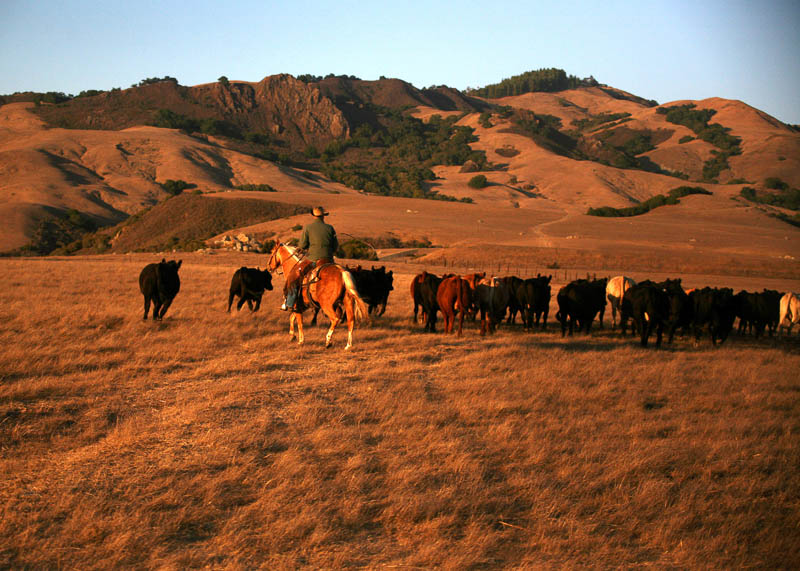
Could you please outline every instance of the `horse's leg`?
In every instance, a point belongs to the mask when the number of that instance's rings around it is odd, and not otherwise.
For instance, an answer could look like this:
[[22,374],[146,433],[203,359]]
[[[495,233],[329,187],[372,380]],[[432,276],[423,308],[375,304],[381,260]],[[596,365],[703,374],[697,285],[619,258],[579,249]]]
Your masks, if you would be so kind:
[[345,311],[347,322],[348,334],[348,338],[345,350],[351,349],[353,344],[353,333],[355,325],[355,300],[351,299],[345,300]]
[[290,315],[289,324],[289,331],[290,341],[294,341],[296,337],[295,332],[295,322],[296,318],[294,313],[293,311]]
[[[334,307],[332,306],[322,306],[322,309],[325,314],[330,320],[330,326],[326,336],[325,348],[330,348],[332,343],[331,339],[334,332],[337,326],[341,319]],[[350,343],[350,339],[348,339],[348,344]]]
[[303,320],[302,313],[298,312],[293,312],[291,317],[295,317],[295,321],[297,324],[297,328],[298,334],[297,332],[298,345],[302,345],[304,342],[303,324]]

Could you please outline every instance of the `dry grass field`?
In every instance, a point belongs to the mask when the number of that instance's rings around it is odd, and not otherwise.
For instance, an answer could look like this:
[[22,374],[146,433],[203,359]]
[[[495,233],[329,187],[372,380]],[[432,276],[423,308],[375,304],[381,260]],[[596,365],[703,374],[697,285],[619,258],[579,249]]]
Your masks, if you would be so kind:
[[[564,340],[556,330],[529,334],[508,327],[485,339],[471,323],[461,338],[424,333],[410,323],[409,284],[415,269],[398,265],[387,315],[357,329],[353,352],[344,352],[345,331],[335,334],[333,349],[325,351],[323,328],[308,329],[304,348],[287,343],[287,315],[278,310],[281,277],[258,313],[225,314],[228,283],[235,268],[266,263],[264,256],[185,254],[181,270],[182,290],[162,323],[143,322],[137,279],[140,268],[161,256],[138,255],[83,258],[0,259],[0,566],[4,568],[397,568],[494,569],[652,566],[659,568],[799,568],[800,560],[800,340],[735,338],[714,351],[707,339],[697,348],[686,338],[663,350],[646,350],[608,330]],[[752,290],[763,287],[756,277],[737,281]]]

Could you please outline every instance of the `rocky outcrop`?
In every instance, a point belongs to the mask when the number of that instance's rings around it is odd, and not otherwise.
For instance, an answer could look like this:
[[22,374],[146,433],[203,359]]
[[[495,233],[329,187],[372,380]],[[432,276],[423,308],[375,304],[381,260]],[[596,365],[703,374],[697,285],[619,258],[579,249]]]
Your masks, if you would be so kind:
[[343,115],[330,99],[323,96],[318,89],[294,78],[290,75],[282,74],[268,77],[255,85],[255,96],[260,105],[262,113],[275,125],[284,130],[294,130],[307,141],[338,139],[347,137],[349,133],[348,124]]
[[227,249],[244,252],[265,253],[264,244],[256,239],[252,236],[244,233],[240,233],[236,236],[226,235],[213,243],[216,248]]
[[234,82],[210,84],[189,88],[197,100],[216,108],[218,115],[248,131],[270,133],[308,144],[321,145],[336,139],[347,138],[349,131],[348,124],[340,110],[315,87],[298,80],[287,73],[268,77],[257,83]]

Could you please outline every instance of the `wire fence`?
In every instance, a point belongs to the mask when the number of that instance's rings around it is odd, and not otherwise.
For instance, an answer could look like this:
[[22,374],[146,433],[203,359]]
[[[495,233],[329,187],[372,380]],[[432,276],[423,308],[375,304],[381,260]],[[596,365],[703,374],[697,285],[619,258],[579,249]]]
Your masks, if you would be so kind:
[[442,258],[434,263],[428,262],[424,264],[420,262],[413,262],[419,265],[434,265],[444,268],[446,273],[466,274],[485,271],[487,275],[502,277],[513,275],[524,279],[541,275],[551,275],[554,282],[562,282],[566,283],[578,279],[585,278],[596,279],[596,274],[576,269],[561,268],[538,264],[521,264],[517,262],[507,262],[501,261],[485,263],[478,263],[471,261]]

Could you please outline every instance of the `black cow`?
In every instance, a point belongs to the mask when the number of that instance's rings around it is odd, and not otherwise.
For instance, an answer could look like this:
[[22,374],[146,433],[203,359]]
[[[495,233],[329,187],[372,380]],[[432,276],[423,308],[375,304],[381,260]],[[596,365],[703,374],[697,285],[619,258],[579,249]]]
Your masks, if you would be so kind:
[[368,307],[368,311],[371,315],[374,311],[379,316],[385,312],[389,294],[393,289],[393,271],[386,272],[385,266],[376,269],[373,265],[371,270],[363,269],[360,265],[355,267],[346,267],[353,277],[360,297],[364,300]]
[[234,297],[238,296],[240,298],[237,304],[237,311],[241,309],[245,301],[251,311],[258,311],[264,291],[273,289],[272,282],[272,277],[269,271],[256,268],[240,267],[233,275],[230,286],[227,312],[230,312],[231,307]]
[[752,293],[745,291],[741,291],[734,296],[735,313],[739,320],[738,334],[746,332],[750,333],[754,332],[757,338],[761,336],[767,327],[771,336],[776,328],[779,316],[779,305],[782,294],[776,291],[766,289],[761,293]]
[[546,330],[551,297],[551,288],[550,283],[552,279],[552,275],[546,276],[537,275],[534,284],[534,293],[532,306],[534,317],[534,323],[537,328],[541,325],[542,330]]
[[693,306],[688,294],[684,290],[681,284],[681,278],[675,279],[668,279],[658,284],[668,296],[669,302],[669,316],[665,324],[668,335],[668,343],[672,343],[677,329],[681,328],[684,332],[690,328],[692,324],[693,312]]
[[420,304],[425,320],[424,331],[435,332],[435,326],[437,318],[437,312],[439,309],[437,298],[437,293],[443,278],[427,272],[423,272],[419,280],[419,286],[418,291]]
[[722,343],[726,340],[732,329],[735,318],[735,302],[732,288],[705,288],[691,292],[690,297],[693,309],[693,322],[692,326],[695,338],[695,345],[697,345],[704,329],[708,327],[712,342],[715,347],[717,342]]
[[523,284],[523,280],[516,276],[508,276],[500,279],[500,280],[506,287],[509,294],[508,307],[507,306],[508,312],[507,324],[511,325],[515,324],[516,317],[517,313],[521,313],[524,323],[524,311],[520,301],[517,295],[518,288]]
[[139,278],[140,291],[144,296],[144,320],[147,320],[151,301],[153,302],[153,319],[161,320],[180,289],[180,279],[178,273],[182,261],[166,260],[162,258],[161,262],[149,264],[142,269]]
[[632,318],[636,329],[640,335],[640,342],[642,347],[647,347],[650,334],[655,328],[656,334],[656,347],[660,347],[662,342],[664,326],[670,316],[670,299],[666,292],[656,284],[648,281],[631,286],[626,292],[621,302],[621,317],[620,322],[623,337],[626,333],[627,321]]
[[584,330],[588,335],[591,329],[591,325],[596,315],[604,310],[606,303],[605,289],[607,282],[607,278],[596,280],[591,280],[582,279],[574,281],[561,288],[557,296],[559,310],[556,317],[561,323],[562,338],[565,334],[568,326],[569,334],[572,335],[575,322],[577,322],[579,331]]
[[522,309],[523,320],[526,329],[531,330],[535,324],[538,328],[541,324],[542,329],[546,329],[546,325],[551,295],[551,291],[550,282],[553,276],[541,276],[540,274],[535,278],[529,278],[521,282],[518,286],[516,292],[517,298]]

